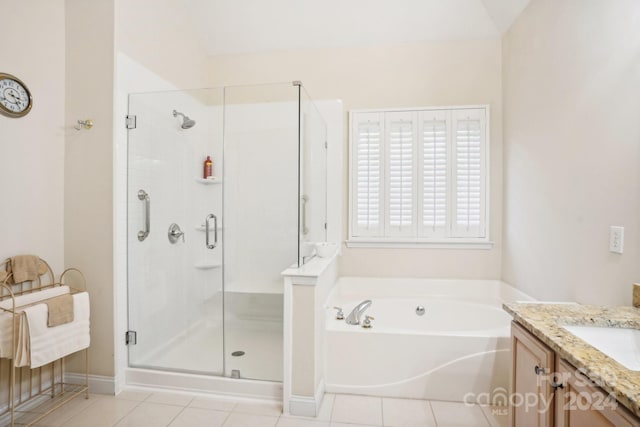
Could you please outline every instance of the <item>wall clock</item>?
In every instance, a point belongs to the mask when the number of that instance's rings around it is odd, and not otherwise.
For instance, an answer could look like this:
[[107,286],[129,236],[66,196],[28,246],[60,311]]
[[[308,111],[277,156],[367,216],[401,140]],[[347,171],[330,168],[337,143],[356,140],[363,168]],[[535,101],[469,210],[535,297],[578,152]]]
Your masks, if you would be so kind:
[[0,114],[14,118],[22,117],[29,113],[32,107],[33,100],[30,92],[26,85],[18,78],[10,74],[0,72]]

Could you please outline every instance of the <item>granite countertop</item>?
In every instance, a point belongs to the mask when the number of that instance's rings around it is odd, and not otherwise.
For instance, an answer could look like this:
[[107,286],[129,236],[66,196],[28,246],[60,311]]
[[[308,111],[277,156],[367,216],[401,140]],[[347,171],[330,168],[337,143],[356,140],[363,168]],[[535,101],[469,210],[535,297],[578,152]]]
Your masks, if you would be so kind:
[[640,371],[630,370],[564,329],[561,325],[579,325],[628,328],[640,329],[640,309],[632,307],[605,307],[575,304],[521,303],[506,303],[502,306],[521,325],[557,353],[559,357],[566,360],[584,373],[599,386],[606,391],[613,394],[618,401],[636,415],[640,417]]

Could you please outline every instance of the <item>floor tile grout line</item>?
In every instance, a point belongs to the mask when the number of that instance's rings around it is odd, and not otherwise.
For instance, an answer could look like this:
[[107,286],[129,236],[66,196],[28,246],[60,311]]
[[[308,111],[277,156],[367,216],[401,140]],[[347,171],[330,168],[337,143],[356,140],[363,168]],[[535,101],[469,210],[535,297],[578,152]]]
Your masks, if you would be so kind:
[[220,426],[223,427],[226,423],[230,417],[232,413],[232,411],[222,411],[226,413],[226,415],[223,421]]
[[[63,421],[61,425],[62,426],[63,426],[67,423],[73,418],[86,410],[92,406],[99,398],[90,395],[90,399],[84,399],[86,400],[90,400],[90,403],[84,408],[83,408],[75,414],[70,416]],[[64,405],[51,412],[53,413],[50,414],[46,416],[48,416],[64,408]],[[41,421],[45,420],[43,418]]]
[[136,404],[125,414],[121,417],[116,420],[112,425],[112,427],[115,426],[121,421],[133,412],[142,402],[140,401],[136,401]]
[[487,423],[486,426],[489,427],[493,427],[493,423],[488,418],[487,414],[483,408],[479,405],[477,405],[484,417]]
[[499,424],[496,419],[493,420],[497,422],[493,424],[489,418],[489,411],[493,411],[493,409],[494,407],[490,405],[486,405],[487,409],[487,411],[485,411],[482,407],[482,405],[479,405],[482,412],[487,420],[489,427],[494,427],[494,425],[498,424],[498,427],[500,426],[500,422]]
[[331,412],[329,418],[329,423],[331,424],[333,422],[334,412],[335,411],[337,395],[334,395],[334,396],[331,408]]
[[[192,405],[199,396],[190,396],[181,404],[170,403],[170,399],[165,402],[150,402],[153,392],[142,400],[125,398],[119,399],[113,395],[112,398],[129,402],[130,408],[121,416],[115,419],[112,426],[117,425],[145,404],[179,407],[178,412],[168,422],[167,426],[169,426],[185,413],[185,408],[191,408],[226,413],[220,420],[223,426],[229,426],[231,414],[242,414],[250,416],[262,416],[271,418],[276,426],[288,418],[281,412],[276,414],[265,411],[252,412],[250,408],[245,408],[238,411],[239,402],[232,402],[233,406],[227,408],[207,407],[197,408]],[[324,427],[341,422],[336,417],[336,400],[340,400],[341,394],[332,394],[331,408],[327,410],[329,416],[321,420],[316,417],[307,418],[311,425],[318,424],[319,427]],[[102,397],[98,395],[90,398],[85,407],[73,415],[65,416],[61,426],[66,426],[79,416],[83,416],[86,410],[90,410],[103,399],[109,399],[109,396]],[[490,406],[485,409],[482,405],[474,404],[470,405],[481,412],[482,421],[480,422],[483,426],[492,427],[499,424],[494,424],[494,418],[491,417]],[[371,398],[377,398],[381,417],[370,424],[375,426],[388,427],[385,423],[385,397],[379,396],[367,396]],[[427,399],[405,399],[397,398],[401,400],[414,400],[423,401],[428,407],[427,413],[432,417],[430,421],[437,427],[441,425],[436,415],[433,403],[440,402]],[[464,403],[453,401],[441,401],[447,403]],[[477,416],[478,423],[481,416]],[[358,395],[344,395],[348,396],[360,396]],[[354,423],[355,427],[360,423]],[[289,424],[288,420],[285,424]]]
[[432,405],[431,400],[426,400],[427,405],[428,404],[432,417],[433,420],[435,424],[435,427],[438,427],[438,422],[436,417],[435,412]]
[[177,418],[181,414],[182,414],[187,407],[188,406],[184,406],[171,420],[167,425],[167,427],[169,427]]

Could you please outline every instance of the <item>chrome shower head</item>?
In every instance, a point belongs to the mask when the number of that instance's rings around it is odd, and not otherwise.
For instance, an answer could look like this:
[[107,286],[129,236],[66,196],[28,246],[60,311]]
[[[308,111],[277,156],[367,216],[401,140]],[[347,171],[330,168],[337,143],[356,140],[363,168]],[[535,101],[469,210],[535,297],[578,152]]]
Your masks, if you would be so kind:
[[181,128],[184,129],[188,129],[192,127],[196,124],[195,120],[190,119],[190,118],[182,113],[175,110],[173,110],[173,116],[176,117],[179,115],[183,117],[183,123],[181,124]]

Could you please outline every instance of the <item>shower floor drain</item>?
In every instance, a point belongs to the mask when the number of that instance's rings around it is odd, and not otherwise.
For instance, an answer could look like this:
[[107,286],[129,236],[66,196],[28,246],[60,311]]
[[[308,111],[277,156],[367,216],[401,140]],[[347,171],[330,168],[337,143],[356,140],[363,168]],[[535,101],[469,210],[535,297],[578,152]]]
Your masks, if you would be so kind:
[[243,356],[246,353],[243,351],[235,351],[230,354],[235,357]]

